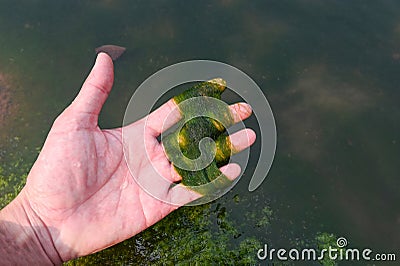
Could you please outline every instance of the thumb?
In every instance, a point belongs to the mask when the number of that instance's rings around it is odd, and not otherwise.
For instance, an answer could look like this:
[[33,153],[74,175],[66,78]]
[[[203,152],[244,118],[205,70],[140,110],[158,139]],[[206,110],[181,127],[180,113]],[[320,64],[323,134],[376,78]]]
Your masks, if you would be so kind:
[[74,113],[87,114],[93,117],[96,121],[104,103],[108,97],[112,87],[114,78],[114,72],[112,59],[105,53],[99,53],[97,57],[96,61],[90,73],[84,83],[79,93],[75,99],[70,106]]

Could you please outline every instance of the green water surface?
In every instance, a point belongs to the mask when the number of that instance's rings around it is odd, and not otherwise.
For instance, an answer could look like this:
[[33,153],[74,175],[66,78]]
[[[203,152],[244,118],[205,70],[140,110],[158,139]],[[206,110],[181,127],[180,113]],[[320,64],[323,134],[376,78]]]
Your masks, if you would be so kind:
[[[278,1],[125,1],[121,0],[81,1],[4,1],[0,2],[0,78],[0,90],[8,90],[8,114],[0,123],[0,203],[2,208],[21,189],[27,172],[37,155],[55,118],[73,100],[94,61],[94,47],[110,43],[127,47],[127,53],[116,63],[114,88],[102,111],[99,122],[102,129],[121,126],[126,105],[136,88],[150,75],[166,66],[186,60],[209,59],[228,63],[244,71],[255,80],[268,98],[276,119],[278,142],[275,160],[266,180],[256,191],[249,193],[247,188],[260,151],[260,137],[251,149],[250,161],[243,177],[232,191],[211,204],[197,207],[186,207],[172,214],[154,227],[131,239],[100,253],[75,261],[70,264],[154,264],[186,262],[257,263],[256,252],[266,243],[274,248],[313,245],[322,232],[345,237],[351,247],[368,247],[377,252],[398,252],[400,244],[400,19],[400,1],[324,1],[320,0]],[[258,132],[258,123],[252,116],[245,124]]]

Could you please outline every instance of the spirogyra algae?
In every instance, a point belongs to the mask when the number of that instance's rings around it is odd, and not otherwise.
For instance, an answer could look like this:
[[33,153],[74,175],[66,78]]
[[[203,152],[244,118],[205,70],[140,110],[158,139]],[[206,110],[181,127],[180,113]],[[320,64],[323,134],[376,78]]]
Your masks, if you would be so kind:
[[[202,194],[208,193],[207,189],[203,190],[194,188],[212,182],[217,189],[222,188],[231,183],[229,179],[222,174],[218,168],[228,163],[232,152],[231,145],[227,132],[227,128],[233,124],[233,118],[227,105],[219,100],[226,87],[226,82],[219,78],[200,83],[194,86],[173,98],[178,107],[183,118],[181,126],[175,131],[163,139],[164,148],[170,161],[173,163],[176,170],[182,178],[182,184],[188,186]],[[197,159],[203,155],[211,161],[207,166],[200,169],[196,169]],[[207,142],[202,146],[202,141],[206,138],[212,139],[214,143]],[[184,104],[186,100],[190,101],[188,104]],[[193,99],[202,99],[200,100],[191,101]],[[180,167],[182,163],[186,167]],[[210,159],[210,155],[215,155]]]

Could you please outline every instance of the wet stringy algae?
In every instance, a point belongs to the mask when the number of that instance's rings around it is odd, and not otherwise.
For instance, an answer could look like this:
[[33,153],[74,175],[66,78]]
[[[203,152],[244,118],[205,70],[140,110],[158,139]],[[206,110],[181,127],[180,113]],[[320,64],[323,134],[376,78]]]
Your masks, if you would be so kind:
[[[186,170],[179,167],[174,164],[176,170],[182,178],[182,184],[190,187],[201,194],[205,194],[208,192],[207,188],[195,188],[213,181],[214,188],[223,188],[232,182],[227,177],[222,174],[218,168],[228,163],[232,152],[231,146],[226,127],[233,125],[233,118],[227,105],[212,105],[210,98],[219,100],[226,87],[226,83],[222,78],[217,78],[209,81],[199,83],[173,98],[179,109],[183,118],[181,121],[186,122],[175,131],[163,138],[163,146],[168,158],[172,162],[182,159],[179,154],[174,153],[174,150],[179,149],[185,157],[191,160],[198,158],[201,154],[199,147],[200,141],[204,138],[211,138],[215,144],[212,151],[206,149],[205,152],[212,152],[216,155],[209,165],[202,169],[196,171]],[[195,98],[196,97],[201,97],[200,104],[189,104],[185,105],[179,104],[186,100]],[[198,112],[199,108],[205,116],[197,116],[193,118],[193,113]]]

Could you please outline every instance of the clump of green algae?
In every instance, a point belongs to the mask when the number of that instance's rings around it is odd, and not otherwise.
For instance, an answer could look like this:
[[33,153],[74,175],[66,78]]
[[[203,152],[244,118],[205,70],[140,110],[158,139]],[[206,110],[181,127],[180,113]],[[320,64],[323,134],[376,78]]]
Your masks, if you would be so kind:
[[[117,245],[97,253],[68,262],[67,265],[102,265],[106,264],[119,265],[189,265],[193,264],[204,265],[257,265],[257,250],[262,247],[262,243],[253,235],[243,234],[243,225],[237,223],[230,215],[230,211],[221,204],[208,203],[199,206],[183,207],[175,211],[159,222],[141,233]],[[268,229],[268,225],[262,225],[263,232]],[[247,223],[254,224],[252,219]]]
[[[181,163],[185,158],[190,159],[186,166],[190,167],[184,169],[174,164],[176,171],[182,176],[182,184],[189,186],[198,186],[206,184],[220,177],[219,185],[223,186],[230,182],[221,172],[219,168],[227,163],[231,155],[231,144],[229,140],[226,127],[233,124],[233,118],[227,105],[218,104],[214,104],[213,99],[221,100],[221,95],[224,91],[226,87],[226,82],[219,78],[200,83],[172,98],[178,106],[182,116],[183,125],[164,139],[163,144],[168,157],[173,162],[179,159]],[[202,169],[194,170],[194,166],[190,165],[191,160],[197,159],[201,154],[199,147],[200,142],[205,138],[211,138],[215,144],[214,152],[215,156],[209,165]],[[201,97],[200,101],[192,101],[188,104],[182,104],[187,100],[196,98]],[[201,116],[193,116],[201,110]],[[178,149],[182,152],[178,154],[173,151]],[[186,158],[179,157],[182,153]],[[199,191],[203,194],[207,191]]]

